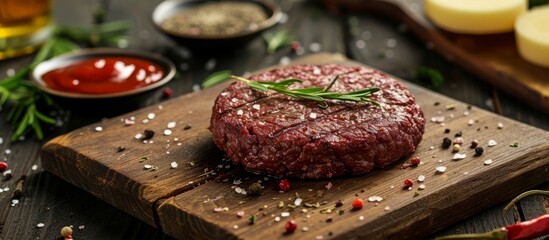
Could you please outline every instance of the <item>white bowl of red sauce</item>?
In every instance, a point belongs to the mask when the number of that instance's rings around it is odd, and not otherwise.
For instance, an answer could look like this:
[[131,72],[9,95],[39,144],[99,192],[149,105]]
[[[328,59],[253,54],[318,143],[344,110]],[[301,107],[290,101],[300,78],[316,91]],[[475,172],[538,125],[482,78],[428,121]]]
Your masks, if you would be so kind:
[[32,72],[32,81],[39,89],[52,95],[66,98],[87,99],[101,99],[123,97],[145,92],[161,86],[170,81],[175,76],[175,67],[173,63],[164,57],[155,54],[137,51],[114,49],[100,48],[96,49],[87,49],[63,55],[40,63]]

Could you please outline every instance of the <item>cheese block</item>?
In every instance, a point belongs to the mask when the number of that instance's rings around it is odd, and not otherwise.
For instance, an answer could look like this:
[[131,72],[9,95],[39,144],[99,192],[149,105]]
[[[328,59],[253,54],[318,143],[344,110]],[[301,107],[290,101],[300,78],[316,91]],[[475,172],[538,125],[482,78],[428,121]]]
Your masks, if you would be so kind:
[[515,30],[517,46],[519,52],[522,57],[531,63],[545,67],[549,67],[549,5],[539,7],[535,8],[519,17],[515,24]]
[[445,30],[458,33],[471,34],[490,34],[508,32],[512,32],[516,18],[527,10],[528,4],[527,0],[425,0],[425,10],[428,17],[439,27]]

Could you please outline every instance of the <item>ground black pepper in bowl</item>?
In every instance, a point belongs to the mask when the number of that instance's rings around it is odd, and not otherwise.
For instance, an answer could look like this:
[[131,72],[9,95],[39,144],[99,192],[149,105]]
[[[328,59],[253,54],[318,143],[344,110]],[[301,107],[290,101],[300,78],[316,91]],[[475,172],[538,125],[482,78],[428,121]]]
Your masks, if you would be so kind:
[[243,32],[256,30],[261,22],[265,21],[268,17],[259,5],[246,2],[209,2],[194,8],[186,10],[182,10],[164,20],[161,25],[164,29],[185,34],[200,35],[228,35],[237,34]]
[[279,7],[270,1],[258,0],[231,0],[225,1],[179,0],[167,0],[160,3],[153,12],[152,19],[154,24],[160,32],[164,33],[180,44],[194,51],[198,50],[203,51],[215,50],[217,52],[230,51],[242,46],[259,36],[263,31],[273,26],[279,22],[281,17],[281,12]]

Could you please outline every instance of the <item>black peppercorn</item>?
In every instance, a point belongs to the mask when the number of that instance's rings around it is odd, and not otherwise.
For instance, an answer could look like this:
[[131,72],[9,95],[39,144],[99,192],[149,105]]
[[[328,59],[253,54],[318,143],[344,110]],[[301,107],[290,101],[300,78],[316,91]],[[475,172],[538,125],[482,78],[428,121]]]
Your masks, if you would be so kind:
[[462,132],[460,131],[461,132],[457,132],[455,135],[455,137],[461,137],[462,136]]
[[155,133],[153,130],[149,129],[145,129],[144,132],[142,140],[147,140],[152,139]]
[[450,147],[452,144],[452,140],[447,137],[446,136],[443,140],[442,144],[442,148],[446,149]]
[[476,147],[475,150],[475,154],[473,155],[477,156],[481,156],[484,152],[484,149],[481,147]]
[[448,128],[446,128],[444,132],[445,133],[450,133],[450,129]]
[[253,182],[248,188],[248,195],[261,195],[264,187],[259,183],[257,182]]
[[470,148],[473,149],[475,149],[478,145],[479,144],[478,140],[473,140],[471,143],[471,144]]

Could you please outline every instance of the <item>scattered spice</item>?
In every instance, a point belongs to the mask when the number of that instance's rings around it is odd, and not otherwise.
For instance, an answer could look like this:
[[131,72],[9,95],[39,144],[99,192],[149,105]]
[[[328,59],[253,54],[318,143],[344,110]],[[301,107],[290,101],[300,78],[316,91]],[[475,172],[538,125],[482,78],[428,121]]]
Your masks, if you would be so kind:
[[416,197],[420,195],[419,192],[416,191],[416,193],[415,191],[413,197]]
[[462,132],[460,131],[456,133],[455,136],[456,137],[462,137]]
[[363,208],[364,204],[364,203],[363,199],[359,198],[355,198],[352,203],[352,205],[353,209],[354,209],[358,210]]
[[413,181],[410,179],[406,179],[403,183],[405,188],[412,187],[413,185]]
[[122,152],[126,150],[127,149],[123,146],[118,146],[117,148],[117,152]]
[[444,133],[448,134],[446,133],[450,133],[451,130],[448,128],[446,128],[444,132]]
[[62,236],[66,239],[71,239],[72,237],[73,231],[71,227],[67,226],[66,226],[62,228],[60,232]]
[[255,224],[256,218],[256,216],[255,215],[251,215],[249,219],[249,224],[251,225]]
[[335,206],[335,207],[339,207],[343,206],[343,202],[341,200],[337,200]]
[[163,89],[162,94],[163,98],[170,98],[173,94],[173,90],[171,88],[167,87]]
[[446,149],[450,147],[452,144],[452,140],[450,138],[446,137],[443,140],[442,144],[442,148]]
[[10,169],[6,170],[3,173],[3,181],[7,181],[11,179],[13,177],[12,170]]
[[23,186],[26,179],[26,176],[24,175],[22,175],[18,182],[17,181],[16,188],[12,196],[12,199],[20,199],[23,193]]
[[484,153],[484,149],[481,147],[477,147],[475,148],[475,152],[474,156],[480,156]]
[[297,228],[297,224],[295,220],[292,220],[288,221],[285,225],[285,229],[286,233],[293,233]]
[[142,136],[141,140],[148,140],[152,139],[155,133],[153,130],[149,129],[145,129],[143,133],[143,138]]
[[264,188],[260,183],[256,182],[253,182],[248,188],[248,195],[261,195]]
[[6,168],[7,170],[8,164],[6,162],[2,161],[0,161],[0,172],[5,170]]
[[282,180],[279,183],[279,187],[281,191],[286,191],[290,189],[290,182],[286,179]]
[[410,161],[411,165],[414,166],[418,166],[420,163],[420,158],[416,156],[417,157],[413,157]]
[[518,147],[518,143],[516,142],[512,144],[510,144],[510,147],[513,147],[517,148]]
[[189,124],[186,124],[183,129],[184,130],[188,130],[192,128],[193,127]]
[[478,146],[479,142],[478,140],[473,140],[471,143],[471,144],[470,148],[473,149],[474,149]]

